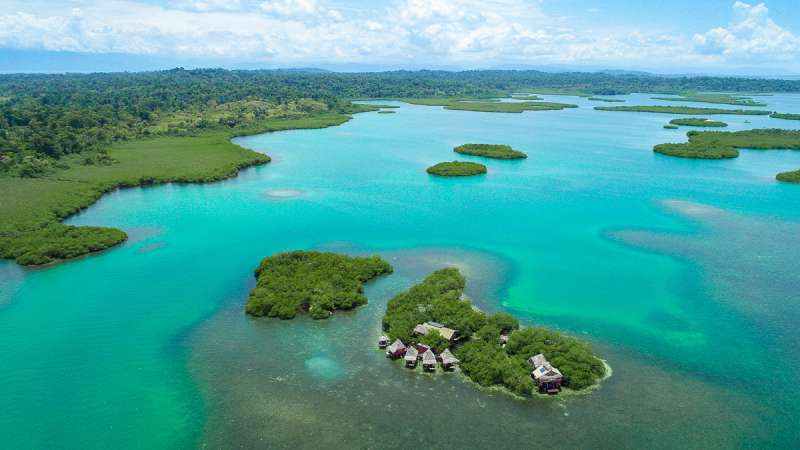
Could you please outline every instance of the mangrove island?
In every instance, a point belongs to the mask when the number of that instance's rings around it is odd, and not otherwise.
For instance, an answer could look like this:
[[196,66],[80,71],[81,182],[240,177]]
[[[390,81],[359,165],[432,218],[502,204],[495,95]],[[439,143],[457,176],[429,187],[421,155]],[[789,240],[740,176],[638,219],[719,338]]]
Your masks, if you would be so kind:
[[800,170],[793,171],[783,172],[776,175],[776,179],[779,181],[789,183],[800,183]]
[[738,149],[744,148],[765,150],[772,149],[800,149],[800,130],[766,129],[756,129],[751,130],[732,132],[706,131],[701,132],[693,131],[686,133],[689,139],[688,143],[668,143],[656,145],[653,150],[658,153],[670,156],[700,159],[715,159],[736,158],[739,154]]
[[783,113],[779,113],[775,112],[769,115],[772,118],[787,120],[800,120],[800,114]]
[[434,272],[418,284],[389,301],[382,325],[385,333],[379,341],[379,347],[387,349],[387,357],[394,359],[403,358],[407,367],[415,368],[420,357],[425,371],[435,371],[438,360],[444,370],[451,370],[458,365],[469,379],[482,386],[500,386],[518,395],[529,397],[535,392],[554,394],[564,388],[577,391],[597,384],[606,375],[606,368],[602,361],[594,355],[588,343],[542,327],[522,327],[514,316],[503,312],[489,315],[475,308],[463,296],[465,279],[456,268],[444,268]]
[[379,257],[355,257],[333,253],[312,251],[292,251],[280,253],[264,258],[255,273],[257,279],[256,286],[251,292],[245,308],[246,313],[253,316],[277,317],[283,319],[292,319],[300,312],[308,312],[313,319],[327,319],[337,310],[350,310],[367,303],[367,299],[363,294],[363,284],[381,275],[390,273],[394,270],[388,263]]
[[638,112],[661,113],[688,115],[712,115],[717,114],[740,115],[770,115],[770,111],[758,110],[751,110],[711,108],[685,107],[681,106],[595,106],[594,110],[607,111],[630,112]]
[[670,121],[670,124],[675,125],[685,126],[704,127],[726,127],[729,125],[727,123],[720,121],[716,121],[703,118],[680,118],[678,119],[674,119]]
[[508,160],[513,159],[522,159],[527,158],[527,154],[518,150],[514,150],[511,146],[502,144],[471,144],[464,144],[454,148],[456,153],[474,156],[479,156],[488,158]]
[[767,104],[762,102],[757,102],[748,97],[736,96],[725,94],[699,94],[693,93],[678,97],[652,97],[656,100],[684,102],[695,102],[719,104],[724,104],[740,106],[747,106],[760,107],[767,106]]
[[426,172],[432,175],[450,177],[471,176],[485,174],[487,173],[487,167],[481,164],[472,162],[453,161],[451,162],[441,162],[427,168]]

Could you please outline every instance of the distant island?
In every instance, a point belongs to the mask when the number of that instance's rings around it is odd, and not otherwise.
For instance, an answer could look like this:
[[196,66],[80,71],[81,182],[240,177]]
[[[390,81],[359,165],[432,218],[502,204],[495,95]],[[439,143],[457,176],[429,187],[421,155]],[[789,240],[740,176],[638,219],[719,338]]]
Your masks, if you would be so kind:
[[589,97],[588,100],[591,101],[603,102],[614,103],[618,103],[625,102],[625,100],[623,99],[606,98],[598,97]]
[[506,160],[515,159],[522,159],[527,158],[527,154],[518,150],[514,150],[511,146],[502,144],[477,144],[472,143],[468,144],[464,144],[454,148],[456,153],[474,156],[478,156],[496,159],[502,159]]
[[770,115],[772,112],[761,110],[751,110],[711,108],[685,107],[681,106],[595,106],[594,110],[607,111],[630,112],[664,113],[671,114],[694,115],[713,115],[718,114],[741,115]]
[[439,176],[450,177],[473,176],[487,173],[487,167],[481,164],[472,162],[453,161],[451,162],[442,162],[429,167],[426,170],[428,174]]
[[560,110],[567,108],[577,108],[577,105],[564,103],[524,101],[516,102],[501,102],[489,100],[459,99],[429,98],[407,98],[401,100],[410,104],[432,106],[442,106],[446,109],[451,110],[458,110],[480,112],[515,113],[521,113],[527,111],[537,111]]
[[355,257],[333,253],[312,251],[293,251],[280,253],[264,258],[255,273],[257,279],[256,286],[251,292],[245,307],[246,313],[253,316],[263,316],[292,319],[299,313],[306,312],[314,319],[327,319],[337,310],[350,310],[367,303],[367,299],[363,294],[363,284],[381,275],[390,273],[394,270],[388,263],[379,257]]
[[414,368],[419,358],[426,370],[435,370],[438,358],[446,371],[458,365],[467,377],[482,386],[501,386],[518,395],[530,396],[535,392],[555,394],[563,388],[578,391],[597,384],[606,374],[606,366],[595,356],[587,343],[542,327],[521,327],[517,319],[508,313],[487,314],[474,308],[468,300],[463,299],[465,279],[455,267],[436,270],[421,282],[390,300],[382,324],[385,334],[379,344],[387,348],[387,356],[395,359],[404,358],[407,367]]
[[726,127],[729,125],[727,123],[720,121],[716,121],[703,118],[681,118],[679,119],[674,119],[670,121],[670,124],[675,125],[685,126],[704,127]]
[[775,112],[775,113],[770,114],[770,117],[773,118],[787,120],[800,120],[800,114],[780,113]]
[[800,183],[800,169],[795,171],[783,172],[776,175],[776,179],[783,182],[790,183]]
[[705,131],[691,131],[687,133],[690,142],[684,143],[668,143],[656,145],[653,150],[658,153],[670,156],[699,159],[721,159],[738,157],[740,148],[767,150],[772,149],[800,149],[800,130],[766,129],[755,129],[751,130],[733,132]]
[[665,129],[673,129],[671,130],[679,129],[679,126],[671,124],[666,124],[662,127]]
[[736,96],[725,94],[703,94],[693,93],[678,97],[652,97],[656,100],[687,102],[695,102],[721,104],[726,104],[740,106],[747,106],[760,107],[767,106],[767,104],[762,102],[757,102],[748,97]]

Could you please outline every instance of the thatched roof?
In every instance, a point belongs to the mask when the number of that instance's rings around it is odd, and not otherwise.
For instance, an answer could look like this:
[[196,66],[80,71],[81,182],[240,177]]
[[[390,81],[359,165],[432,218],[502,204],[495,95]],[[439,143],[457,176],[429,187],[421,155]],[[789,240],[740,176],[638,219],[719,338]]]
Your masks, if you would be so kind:
[[436,365],[436,359],[435,354],[430,350],[425,351],[422,356],[422,361],[424,365]]
[[395,352],[401,351],[407,347],[403,344],[403,342],[398,339],[397,339],[386,349],[391,353],[397,353]]
[[460,361],[451,353],[449,349],[445,349],[440,355],[443,364],[448,365],[456,364]]
[[413,346],[409,346],[406,350],[405,354],[404,359],[408,361],[416,361],[418,357],[418,353],[417,349]]
[[539,382],[545,382],[561,380],[563,376],[559,370],[553,367],[547,368],[543,366],[536,369],[532,372],[532,376]]
[[535,355],[528,359],[528,363],[535,368],[537,368],[545,366],[549,367],[549,364],[544,355],[540,353],[540,354]]
[[414,328],[414,332],[419,335],[425,335],[432,330],[436,330],[441,336],[448,340],[452,340],[458,330],[451,329],[446,327],[438,323],[434,322],[427,322],[423,324],[419,324]]
[[383,335],[379,338],[378,342],[381,343],[388,343],[390,340],[391,339],[387,336]]

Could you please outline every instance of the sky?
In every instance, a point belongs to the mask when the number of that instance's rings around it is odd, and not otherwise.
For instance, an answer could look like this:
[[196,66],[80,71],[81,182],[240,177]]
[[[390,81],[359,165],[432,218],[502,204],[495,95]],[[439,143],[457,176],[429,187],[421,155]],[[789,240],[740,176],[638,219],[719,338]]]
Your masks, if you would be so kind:
[[603,0],[165,0],[68,0],[62,1],[0,0],[0,72],[106,71],[156,69],[179,66],[246,68],[317,67],[337,70],[529,68],[556,70],[628,69],[665,73],[695,73],[757,75],[800,75],[800,0],[769,0],[764,3],[723,0]]

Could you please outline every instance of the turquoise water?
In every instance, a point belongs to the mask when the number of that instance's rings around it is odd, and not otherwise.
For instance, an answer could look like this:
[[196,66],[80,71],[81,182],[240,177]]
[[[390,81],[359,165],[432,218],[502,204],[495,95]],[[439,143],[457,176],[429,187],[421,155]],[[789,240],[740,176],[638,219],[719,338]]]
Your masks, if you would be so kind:
[[[746,151],[732,161],[690,161],[652,154],[654,143],[684,140],[685,130],[663,130],[671,115],[593,111],[594,103],[579,98],[547,97],[580,104],[578,109],[517,114],[476,113],[402,104],[394,115],[362,114],[342,126],[319,130],[299,130],[236,139],[238,144],[271,154],[274,162],[219,184],[133,188],[109,194],[70,223],[123,227],[132,239],[108,252],[48,268],[30,270],[0,262],[0,433],[7,448],[359,447],[375,448],[507,446],[528,448],[544,436],[554,447],[785,448],[800,444],[795,424],[800,408],[798,331],[800,279],[796,274],[800,240],[800,188],[774,182],[774,173],[800,168],[800,151]],[[512,311],[531,324],[544,324],[589,339],[614,369],[614,375],[590,395],[519,401],[497,392],[481,392],[456,375],[422,376],[388,363],[374,347],[386,301],[439,266],[458,265],[468,277],[468,293],[482,309]],[[381,254],[393,263],[397,272],[368,286],[369,306],[324,322],[253,320],[241,313],[259,259],[274,252],[298,248]],[[456,159],[451,148],[466,142],[505,142],[530,154],[525,161],[487,161],[488,176],[470,179],[432,179],[423,170],[432,163]],[[799,126],[797,122],[758,117],[723,116],[732,129]],[[799,95],[763,97],[775,111],[800,112]],[[666,104],[638,94],[625,97],[629,104]]]

